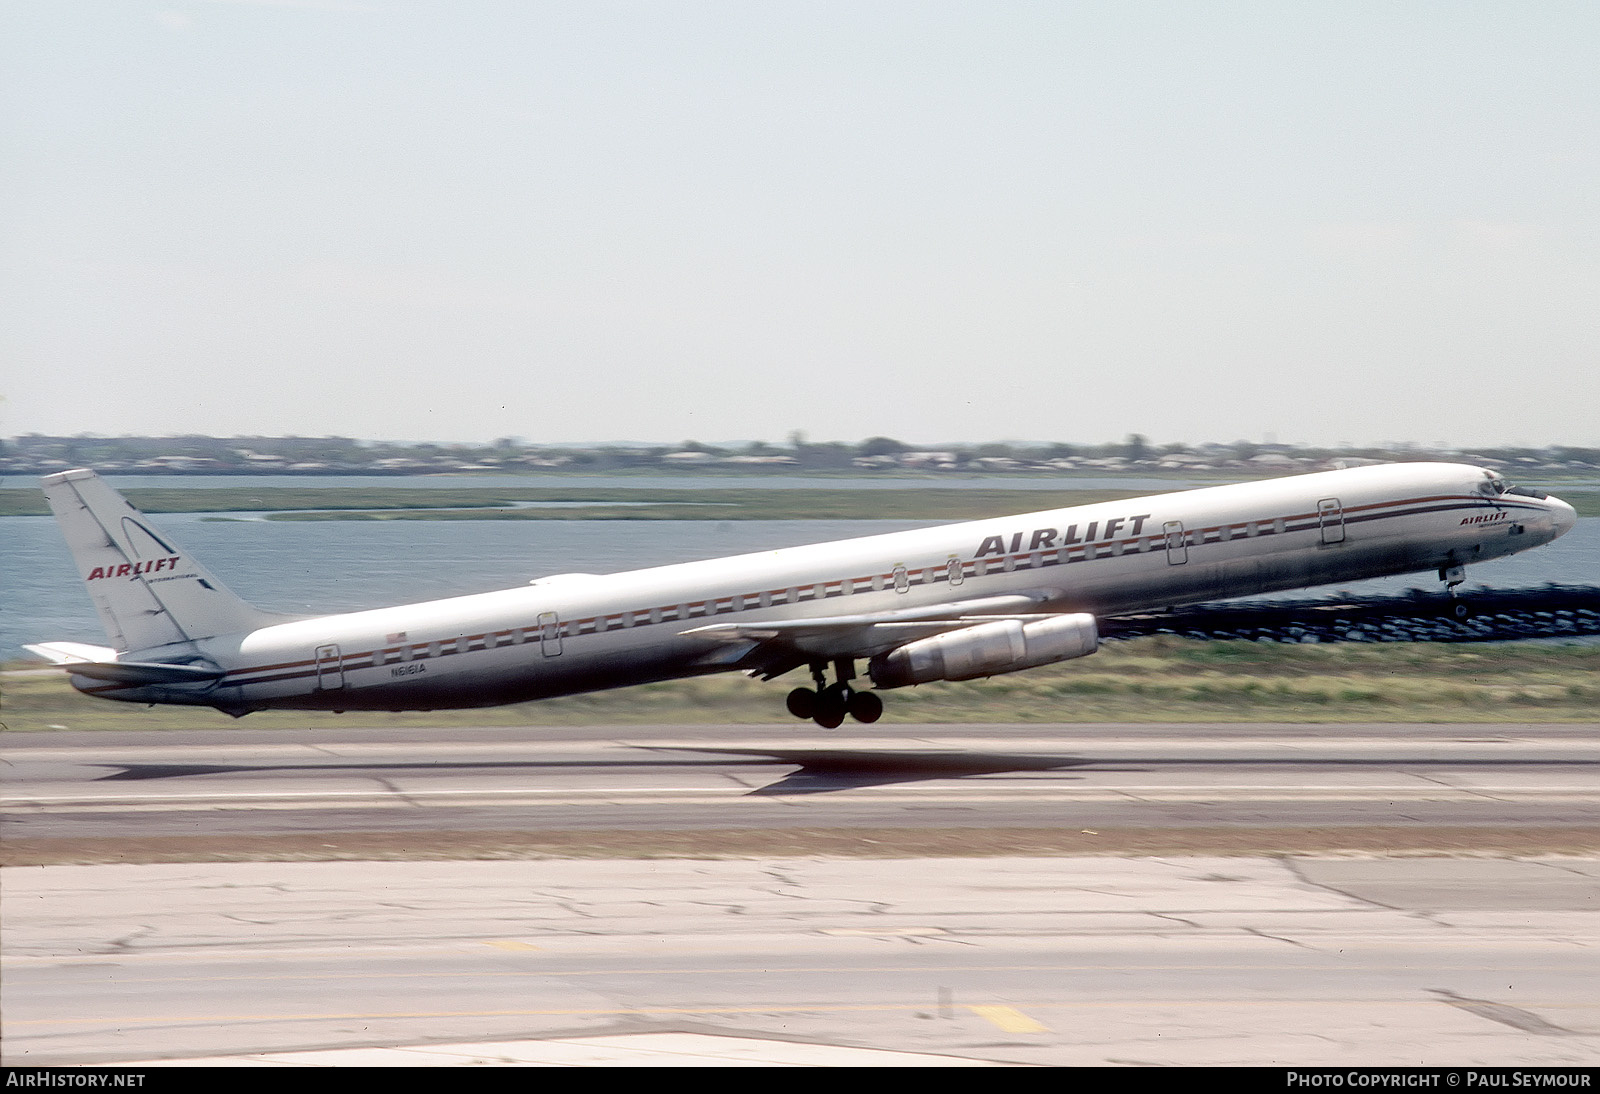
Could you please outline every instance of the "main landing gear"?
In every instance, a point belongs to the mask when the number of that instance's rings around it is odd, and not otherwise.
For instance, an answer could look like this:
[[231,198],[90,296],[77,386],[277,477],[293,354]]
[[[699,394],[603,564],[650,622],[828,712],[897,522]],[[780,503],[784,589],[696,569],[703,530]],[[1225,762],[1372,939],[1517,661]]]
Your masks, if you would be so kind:
[[831,685],[825,684],[827,662],[813,661],[810,666],[816,688],[796,688],[787,695],[787,708],[796,718],[813,720],[821,727],[831,729],[841,725],[847,714],[858,722],[871,723],[878,720],[883,710],[882,700],[872,691],[857,691],[849,685],[855,676],[853,659],[842,659],[834,662],[837,681]]

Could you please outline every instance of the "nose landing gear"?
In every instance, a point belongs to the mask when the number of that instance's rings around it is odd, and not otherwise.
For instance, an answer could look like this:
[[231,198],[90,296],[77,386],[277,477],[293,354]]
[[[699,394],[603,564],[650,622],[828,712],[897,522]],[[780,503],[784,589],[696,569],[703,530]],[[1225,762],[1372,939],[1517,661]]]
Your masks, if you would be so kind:
[[812,675],[816,685],[815,689],[801,687],[791,691],[786,699],[787,710],[797,718],[814,720],[821,727],[831,729],[840,726],[847,715],[862,723],[872,723],[880,718],[884,707],[881,700],[874,692],[854,690],[849,683],[855,676],[853,660],[842,659],[835,662],[837,681],[830,685],[826,684],[826,662],[818,661],[811,664]]
[[1446,583],[1448,602],[1444,610],[1447,615],[1457,620],[1467,620],[1472,614],[1472,607],[1467,601],[1458,597],[1457,588],[1465,579],[1465,570],[1463,565],[1453,565],[1446,567],[1440,567],[1439,578]]

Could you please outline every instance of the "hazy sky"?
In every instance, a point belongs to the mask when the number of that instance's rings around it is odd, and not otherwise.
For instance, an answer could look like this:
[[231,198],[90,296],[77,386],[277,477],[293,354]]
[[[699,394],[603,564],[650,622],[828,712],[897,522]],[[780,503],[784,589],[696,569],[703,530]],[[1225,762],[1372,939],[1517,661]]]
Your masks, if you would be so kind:
[[1600,443],[1600,3],[1575,2],[931,2],[483,2],[479,0],[0,0],[0,434],[331,434],[390,439],[561,441],[898,437],[907,441],[1275,439],[1300,442]]

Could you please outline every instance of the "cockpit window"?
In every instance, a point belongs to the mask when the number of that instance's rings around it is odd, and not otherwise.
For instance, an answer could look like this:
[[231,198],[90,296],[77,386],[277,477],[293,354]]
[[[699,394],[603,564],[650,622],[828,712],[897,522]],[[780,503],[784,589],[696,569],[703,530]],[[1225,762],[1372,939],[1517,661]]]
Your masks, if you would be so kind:
[[1484,478],[1477,489],[1484,495],[1490,497],[1497,497],[1504,494],[1529,497],[1541,500],[1547,499],[1548,495],[1541,491],[1528,487],[1513,485],[1493,472],[1487,470],[1483,472]]

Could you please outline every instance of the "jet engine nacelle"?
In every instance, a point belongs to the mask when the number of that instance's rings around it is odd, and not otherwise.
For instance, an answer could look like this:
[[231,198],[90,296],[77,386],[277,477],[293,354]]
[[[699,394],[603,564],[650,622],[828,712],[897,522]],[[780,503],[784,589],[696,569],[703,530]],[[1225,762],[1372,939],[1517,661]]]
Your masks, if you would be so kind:
[[941,680],[959,681],[1012,672],[1093,654],[1099,645],[1095,618],[1088,614],[1068,614],[1028,622],[1005,620],[975,625],[919,640],[872,658],[867,670],[877,688],[891,688]]

